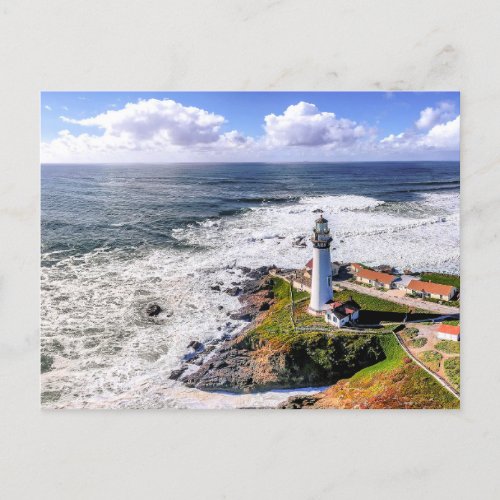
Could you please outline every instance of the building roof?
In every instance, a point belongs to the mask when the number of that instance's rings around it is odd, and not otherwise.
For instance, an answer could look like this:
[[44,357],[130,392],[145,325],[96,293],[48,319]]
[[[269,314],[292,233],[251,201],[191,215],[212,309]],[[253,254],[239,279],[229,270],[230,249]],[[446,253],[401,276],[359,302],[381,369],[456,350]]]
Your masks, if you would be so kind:
[[447,285],[438,284],[430,282],[422,281],[413,279],[415,280],[410,281],[406,288],[416,291],[423,291],[427,293],[435,294],[440,295],[444,295],[448,296],[454,291],[454,287]]
[[441,324],[438,329],[438,332],[447,334],[456,335],[458,336],[460,333],[460,327],[458,324],[457,326],[445,324]]
[[361,308],[353,299],[344,302],[338,301],[333,301],[328,304],[333,314],[341,319],[345,317],[350,314],[352,314],[361,309]]
[[363,269],[363,266],[359,263],[351,263],[351,267],[356,268]]
[[370,280],[374,280],[385,284],[389,284],[393,282],[396,278],[396,276],[367,269],[361,269],[357,274],[358,277],[363,278]]
[[[305,264],[305,268],[311,270],[313,269],[313,258],[312,258]],[[340,264],[342,263],[334,261],[336,262],[332,262],[332,264],[335,264],[339,266],[342,265]]]
[[407,287],[409,283],[413,280],[417,281],[421,279],[411,275],[401,275],[397,281],[398,281],[398,285],[401,284],[405,287]]

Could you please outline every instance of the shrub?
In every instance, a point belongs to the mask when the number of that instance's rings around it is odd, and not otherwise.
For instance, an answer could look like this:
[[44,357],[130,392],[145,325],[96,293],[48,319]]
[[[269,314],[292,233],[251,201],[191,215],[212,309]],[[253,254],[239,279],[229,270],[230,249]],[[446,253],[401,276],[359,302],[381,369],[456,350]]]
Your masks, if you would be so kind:
[[444,365],[445,373],[449,380],[452,386],[459,390],[460,388],[460,360],[459,356],[455,356],[444,361]]
[[419,353],[418,357],[424,364],[434,371],[438,371],[440,366],[441,361],[443,357],[442,354],[436,351],[432,350],[433,351],[426,351]]
[[410,342],[410,343],[413,347],[418,348],[423,347],[427,342],[427,338],[423,337],[417,337],[419,338],[412,339]]
[[437,343],[436,342],[435,348],[443,352],[450,354],[459,354],[460,352],[460,343],[455,341],[442,340]]

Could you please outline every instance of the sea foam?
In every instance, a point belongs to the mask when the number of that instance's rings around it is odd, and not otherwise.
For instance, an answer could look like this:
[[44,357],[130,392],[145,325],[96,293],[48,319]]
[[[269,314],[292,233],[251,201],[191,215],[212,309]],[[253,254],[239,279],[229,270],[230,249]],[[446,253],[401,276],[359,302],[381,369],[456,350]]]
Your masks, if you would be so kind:
[[[345,195],[304,198],[293,204],[264,204],[239,215],[197,223],[174,230],[172,236],[183,245],[181,249],[139,249],[134,252],[98,250],[81,256],[64,258],[51,267],[42,267],[42,351],[54,357],[54,369],[42,376],[42,390],[46,395],[57,393],[60,397],[44,403],[50,407],[216,407],[273,406],[289,395],[281,392],[235,397],[188,389],[168,378],[171,370],[179,366],[191,340],[209,342],[224,335],[237,333],[244,325],[227,317],[240,306],[236,298],[210,288],[220,282],[222,290],[245,279],[238,266],[256,267],[273,264],[288,268],[302,267],[311,255],[309,236],[319,208],[329,220],[333,238],[332,260],[364,262],[369,265],[390,264],[400,269],[459,272],[459,236],[458,193],[423,194],[419,201],[386,203],[371,197]],[[158,302],[165,312],[153,319],[146,317],[143,309],[151,302]],[[299,236],[305,236],[306,248],[295,247],[292,242]]]

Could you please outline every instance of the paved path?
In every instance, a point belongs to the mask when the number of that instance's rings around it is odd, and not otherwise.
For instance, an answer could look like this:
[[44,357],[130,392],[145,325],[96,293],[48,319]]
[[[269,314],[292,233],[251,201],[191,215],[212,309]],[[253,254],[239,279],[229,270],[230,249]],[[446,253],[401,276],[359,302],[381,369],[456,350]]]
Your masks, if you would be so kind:
[[369,288],[349,281],[337,281],[335,284],[360,293],[373,296],[385,300],[391,301],[399,304],[406,305],[412,308],[424,309],[430,311],[444,315],[459,314],[459,308],[445,305],[441,305],[437,303],[425,301],[407,296],[403,297],[397,297],[373,288]]

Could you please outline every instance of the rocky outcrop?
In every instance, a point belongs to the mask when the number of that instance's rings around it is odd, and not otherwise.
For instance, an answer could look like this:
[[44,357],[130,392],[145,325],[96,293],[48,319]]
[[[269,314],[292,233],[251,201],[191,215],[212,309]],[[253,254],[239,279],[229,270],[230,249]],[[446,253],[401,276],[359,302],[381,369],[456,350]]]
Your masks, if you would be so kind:
[[157,304],[151,304],[147,306],[146,310],[146,314],[151,317],[157,316],[162,312],[162,308]]
[[187,386],[205,390],[228,390],[234,392],[247,392],[277,388],[291,388],[328,385],[333,384],[342,378],[349,377],[361,369],[383,359],[384,354],[376,336],[366,336],[339,335],[334,337],[323,334],[299,337],[293,343],[276,346],[248,334],[244,334],[235,339],[223,343],[209,360],[203,363],[197,371],[181,379]]

